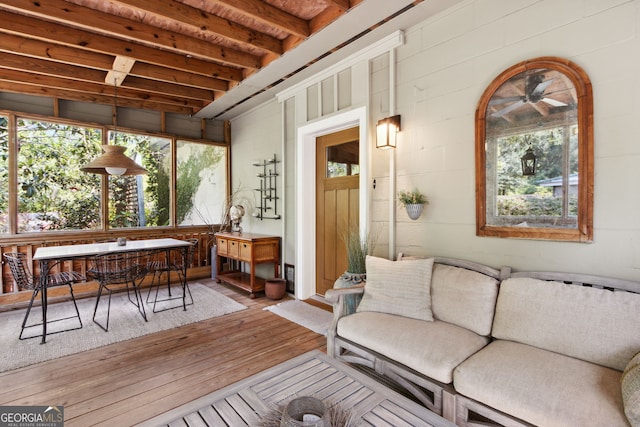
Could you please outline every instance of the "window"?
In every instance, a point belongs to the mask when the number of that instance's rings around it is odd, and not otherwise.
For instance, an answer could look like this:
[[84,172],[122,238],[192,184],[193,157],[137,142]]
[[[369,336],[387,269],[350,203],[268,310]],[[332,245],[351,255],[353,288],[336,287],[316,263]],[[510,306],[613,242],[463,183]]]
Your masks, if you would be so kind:
[[109,176],[109,224],[112,228],[166,226],[170,224],[170,188],[171,158],[170,153],[171,139],[118,131],[114,142],[114,132],[109,132],[110,143],[127,147],[125,154],[147,170],[147,175],[127,176]]
[[46,122],[37,120],[17,119],[18,155],[18,232],[32,232],[62,230],[90,230],[100,228],[100,176],[81,172],[80,167],[99,155],[102,136],[101,129]]
[[177,206],[177,225],[197,225],[221,223],[224,212],[227,190],[227,175],[226,171],[227,159],[227,151],[226,147],[178,140],[177,145],[177,186],[176,190]]
[[[39,233],[65,231],[90,231],[127,228],[166,227],[181,225],[211,225],[219,222],[228,193],[228,147],[223,144],[216,145],[202,141],[180,141],[174,137],[125,130],[111,131],[102,126],[64,123],[55,118],[48,120],[10,114],[0,116],[0,236],[4,238],[21,233]],[[135,176],[105,176],[81,171],[81,167],[98,157],[107,141],[127,148],[125,154],[147,170],[148,174]]]
[[559,58],[540,58],[515,65],[498,76],[481,97],[476,116],[476,174],[477,198],[476,202],[477,234],[483,236],[561,240],[589,242],[593,237],[593,175],[592,94],[589,79],[577,65]]
[[327,152],[326,154],[327,162],[326,166],[327,170],[327,178],[359,175],[360,171],[359,160],[359,141],[355,141],[326,147]]

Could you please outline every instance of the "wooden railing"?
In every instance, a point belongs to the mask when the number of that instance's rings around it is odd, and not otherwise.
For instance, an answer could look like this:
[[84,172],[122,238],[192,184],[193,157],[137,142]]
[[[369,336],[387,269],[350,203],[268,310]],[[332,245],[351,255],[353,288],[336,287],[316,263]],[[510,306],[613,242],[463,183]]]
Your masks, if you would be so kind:
[[[38,247],[114,241],[119,237],[124,237],[131,240],[161,238],[174,238],[183,240],[193,238],[198,238],[199,242],[194,255],[193,263],[190,267],[188,273],[189,277],[205,277],[210,276],[212,261],[210,257],[213,240],[208,227],[204,226],[193,226],[168,229],[155,229],[115,230],[107,232],[85,233],[56,233],[30,234],[22,236],[0,239],[0,257],[2,261],[0,279],[0,296],[23,294],[15,286],[11,272],[2,255],[8,252],[20,252],[26,254],[31,271],[39,274],[39,265],[31,259]],[[67,271],[73,270],[85,275],[87,267],[87,260],[80,260],[66,262],[58,268]],[[95,285],[91,284],[84,289],[90,292]],[[11,302],[20,301],[24,298],[11,299]],[[0,305],[4,302],[0,298]]]

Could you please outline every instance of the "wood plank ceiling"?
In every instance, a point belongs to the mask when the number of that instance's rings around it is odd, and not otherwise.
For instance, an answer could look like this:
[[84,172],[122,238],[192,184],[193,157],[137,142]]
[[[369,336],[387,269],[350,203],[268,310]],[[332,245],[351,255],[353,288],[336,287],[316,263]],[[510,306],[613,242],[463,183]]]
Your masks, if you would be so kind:
[[193,115],[250,76],[280,57],[365,0],[2,0],[0,7],[0,91],[37,95],[94,103],[113,104],[117,85],[117,104],[121,106]]

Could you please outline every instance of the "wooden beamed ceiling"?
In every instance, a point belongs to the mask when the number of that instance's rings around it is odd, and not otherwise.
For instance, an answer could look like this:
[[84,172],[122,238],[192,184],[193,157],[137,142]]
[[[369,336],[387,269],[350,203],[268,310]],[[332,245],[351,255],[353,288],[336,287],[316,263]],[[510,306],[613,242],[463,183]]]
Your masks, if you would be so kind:
[[[110,104],[116,99],[114,85],[117,85],[117,105],[122,106],[193,115],[246,78],[297,46],[364,0],[36,0],[2,0],[0,7],[0,91],[46,96],[63,99]],[[117,64],[126,64],[126,71],[119,70]]]

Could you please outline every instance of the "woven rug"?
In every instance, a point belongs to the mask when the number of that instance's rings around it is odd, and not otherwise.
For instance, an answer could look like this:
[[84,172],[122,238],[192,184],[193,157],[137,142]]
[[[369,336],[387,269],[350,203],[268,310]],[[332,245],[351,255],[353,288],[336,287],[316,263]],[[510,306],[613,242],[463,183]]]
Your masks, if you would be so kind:
[[333,318],[332,313],[299,300],[290,300],[278,304],[266,307],[264,309],[307,328],[315,332],[325,336]]
[[[95,298],[85,298],[77,301],[83,325],[81,329],[48,335],[46,344],[42,345],[40,337],[19,341],[20,327],[25,313],[24,309],[10,312],[0,313],[0,372],[6,371],[79,352],[208,319],[248,308],[243,305],[199,283],[189,283],[195,304],[187,306],[186,312],[181,307],[153,314],[151,304],[146,304],[147,322],[140,315],[137,308],[128,301],[126,292],[112,295],[109,329],[107,333],[92,321]],[[62,303],[50,304],[48,308],[48,319],[63,318],[75,312],[71,300]],[[77,319],[73,323],[57,322],[48,326],[48,332],[65,329],[78,323]],[[32,309],[30,323],[40,322],[41,308],[38,306]],[[25,336],[41,334],[41,327],[34,327],[25,332]],[[103,296],[105,304],[101,298],[98,314],[106,313],[106,304],[107,298]],[[146,301],[146,291],[142,294]]]

